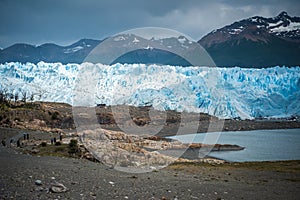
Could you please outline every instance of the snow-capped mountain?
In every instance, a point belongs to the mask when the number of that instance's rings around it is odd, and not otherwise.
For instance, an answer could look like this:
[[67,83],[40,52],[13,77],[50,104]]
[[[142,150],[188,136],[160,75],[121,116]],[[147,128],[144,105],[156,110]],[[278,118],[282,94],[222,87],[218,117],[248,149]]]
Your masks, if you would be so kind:
[[[36,100],[55,102],[62,102],[79,105],[94,105],[98,104],[117,105],[131,105],[140,106],[151,105],[157,109],[163,110],[167,109],[192,112],[203,112],[223,118],[238,118],[247,119],[261,117],[287,117],[300,115],[300,67],[276,67],[264,69],[222,68],[169,66],[137,64],[118,64],[110,65],[96,64],[92,71],[93,77],[99,76],[94,83],[90,83],[91,78],[78,76],[91,70],[92,63],[75,64],[47,63],[41,62],[37,64],[26,63],[28,64],[12,63],[0,64],[0,89],[5,88],[12,93],[19,93],[26,90],[29,97],[33,93]],[[82,77],[88,87],[93,89],[94,84],[96,94],[92,94],[92,98],[81,98],[80,94],[85,97],[88,91],[82,89],[77,83]],[[86,103],[78,104],[78,100],[83,100],[88,99]]]
[[[129,47],[138,47],[138,49],[124,54],[114,60],[110,63],[143,63],[147,64],[151,63],[154,64],[171,65],[190,66],[191,64],[183,58],[171,52],[171,50],[178,52],[188,52],[188,48],[196,44],[183,36],[158,38],[146,38],[132,34],[120,34],[109,38],[110,44],[116,47],[124,48],[124,46]],[[45,44],[36,47],[28,44],[16,44],[1,51],[0,54],[0,63],[11,62],[16,61],[24,63],[28,62],[37,63],[41,61],[48,62],[60,62],[64,64],[71,63],[82,63],[89,54],[96,46],[103,41],[84,39],[69,46],[64,47],[53,44]]]
[[[291,40],[300,42],[300,17],[290,17],[286,12],[282,12],[276,17],[269,19],[270,20],[265,23],[265,28],[262,24],[260,28],[264,28],[268,29],[268,32],[275,35],[287,40]],[[252,20],[260,21],[259,17],[256,17],[257,18]]]
[[[115,59],[110,62],[104,62],[105,64],[124,63],[132,64],[134,63],[155,64],[168,65],[191,66],[191,64],[184,58],[179,55],[186,53],[194,49],[195,49],[195,45],[198,46],[197,43],[188,39],[184,36],[176,36],[160,38],[148,38],[144,37],[134,34],[125,34],[121,34],[114,36],[103,43],[109,43],[107,44],[112,50],[113,48],[112,52],[107,52],[111,55],[107,55],[108,58],[114,54],[119,54],[122,56],[116,55],[116,59]],[[98,61],[92,61],[95,63],[103,63],[101,59]],[[103,55],[105,57],[107,56],[102,54],[98,56],[100,57]],[[87,58],[88,62],[90,60]]]
[[281,38],[285,40],[300,42],[300,17],[291,17],[285,12],[281,12],[278,16],[271,18],[266,18],[258,16],[253,17],[236,22],[232,24],[216,30],[214,30],[209,34],[200,40],[200,42],[203,46],[208,47],[213,45],[235,39],[235,40],[245,38],[254,42],[259,41],[265,42],[267,43],[270,36],[269,34],[273,35],[272,36]]
[[239,21],[219,29],[213,31],[199,40],[199,43],[206,48],[218,66],[230,66],[253,67],[264,67],[278,65],[297,66],[300,62],[300,17],[291,17],[286,12],[282,12],[278,16],[271,18],[266,18],[258,16],[253,17]]
[[99,40],[83,39],[71,45],[65,47],[50,43],[44,44],[39,46],[35,46],[26,44],[16,44],[9,47],[0,51],[0,63],[10,62],[14,62],[16,61],[24,63],[29,62],[33,63],[37,63],[41,61],[47,62],[51,62],[72,63],[81,63],[89,52],[96,46],[101,42]]
[[[217,66],[224,67],[234,67],[232,66],[261,68],[264,67],[270,67],[278,65],[283,66],[298,66],[300,63],[300,17],[291,17],[286,12],[282,12],[277,16],[272,18],[268,18],[257,16],[242,20],[213,31],[198,41],[208,52]],[[122,34],[110,37],[112,45],[127,46],[135,46],[141,48],[130,52],[127,52],[114,60],[109,64],[118,62],[123,63],[156,63],[166,65],[174,65],[189,66],[191,63],[177,54],[171,53],[175,51],[187,52],[187,54],[193,54],[193,43],[184,36],[176,36],[172,35],[159,38],[149,38],[131,34]],[[83,39],[69,46],[64,47],[53,44],[45,44],[38,47],[26,44],[16,44],[10,47],[0,50],[0,63],[11,62],[25,62],[37,63],[41,61],[47,62],[76,63],[82,63],[92,50],[103,41],[95,40]],[[164,49],[158,48],[162,46],[167,47]]]

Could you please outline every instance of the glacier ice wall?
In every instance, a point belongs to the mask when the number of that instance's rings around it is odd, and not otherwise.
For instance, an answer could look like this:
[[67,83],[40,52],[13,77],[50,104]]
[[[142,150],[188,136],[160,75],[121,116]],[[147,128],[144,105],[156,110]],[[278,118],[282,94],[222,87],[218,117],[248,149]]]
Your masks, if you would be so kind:
[[[84,84],[96,91],[87,102],[79,102],[88,105],[103,104],[112,105],[125,104],[138,106],[151,105],[160,110],[168,109],[192,112],[204,112],[222,118],[238,118],[247,119],[261,117],[288,117],[294,115],[300,115],[300,67],[289,68],[285,67],[277,67],[262,69],[228,68],[190,67],[149,65],[139,64],[117,64],[109,66],[100,64],[95,65],[90,63],[76,64],[47,63],[41,62],[36,65],[30,63],[24,64],[12,62],[0,65],[0,87],[12,93],[20,93],[25,90],[29,94],[33,94],[36,100],[76,104],[73,99],[85,99],[75,95],[85,95]],[[90,76],[79,76],[90,70]]]

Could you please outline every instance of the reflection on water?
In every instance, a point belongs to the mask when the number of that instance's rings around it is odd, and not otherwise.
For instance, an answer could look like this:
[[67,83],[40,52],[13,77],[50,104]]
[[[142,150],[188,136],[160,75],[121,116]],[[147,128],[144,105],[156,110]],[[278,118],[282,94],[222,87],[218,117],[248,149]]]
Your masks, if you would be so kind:
[[[266,130],[244,131],[222,132],[217,143],[222,144],[236,144],[240,146],[247,147],[241,151],[228,151],[212,152],[208,155],[212,156],[230,161],[240,162],[249,161],[264,161],[287,160],[300,160],[300,129],[283,129],[279,130]],[[170,137],[176,139],[177,139],[185,143],[196,142],[202,143],[206,134],[193,134]]]

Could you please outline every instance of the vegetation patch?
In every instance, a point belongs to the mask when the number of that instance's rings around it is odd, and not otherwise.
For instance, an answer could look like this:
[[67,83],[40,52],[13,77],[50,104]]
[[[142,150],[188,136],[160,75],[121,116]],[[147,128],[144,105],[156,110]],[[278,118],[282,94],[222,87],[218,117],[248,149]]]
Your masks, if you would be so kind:
[[218,165],[205,163],[192,163],[176,162],[167,167],[171,169],[179,171],[188,171],[195,172],[199,171],[200,174],[202,167],[216,168],[220,169],[221,168],[226,170],[243,169],[247,169],[261,171],[268,171],[281,172],[296,173],[300,173],[300,160],[295,160],[293,161],[275,161],[253,162],[243,162],[237,163],[237,162],[221,164]]
[[80,149],[79,149],[77,140],[72,139],[69,144],[64,144],[58,141],[53,145],[48,144],[45,142],[41,142],[41,144],[37,146],[32,150],[23,150],[25,153],[29,153],[40,156],[48,156],[67,157],[80,158],[81,154],[80,153]]

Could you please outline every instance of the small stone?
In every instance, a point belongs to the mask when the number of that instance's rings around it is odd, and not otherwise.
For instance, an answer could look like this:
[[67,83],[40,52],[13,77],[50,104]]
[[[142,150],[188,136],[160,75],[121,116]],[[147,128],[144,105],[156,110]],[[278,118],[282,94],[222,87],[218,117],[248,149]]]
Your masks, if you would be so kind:
[[114,185],[115,183],[111,181],[109,181],[109,184]]
[[50,188],[50,191],[54,193],[62,193],[67,191],[69,189],[62,184],[60,183],[55,182],[57,183],[53,184]]
[[42,181],[41,180],[37,180],[36,179],[35,184],[39,186],[42,185]]
[[90,192],[91,197],[92,196],[96,196],[96,194],[92,192]]
[[55,180],[55,177],[51,177],[51,180]]
[[30,151],[32,152],[30,153],[36,154],[40,152],[38,149],[34,149]]
[[35,188],[35,191],[44,191],[44,188],[40,186],[39,186]]

